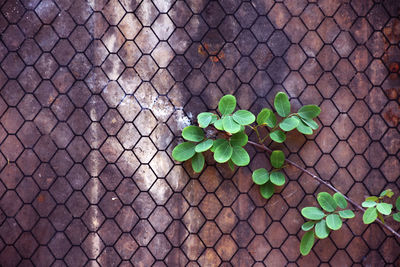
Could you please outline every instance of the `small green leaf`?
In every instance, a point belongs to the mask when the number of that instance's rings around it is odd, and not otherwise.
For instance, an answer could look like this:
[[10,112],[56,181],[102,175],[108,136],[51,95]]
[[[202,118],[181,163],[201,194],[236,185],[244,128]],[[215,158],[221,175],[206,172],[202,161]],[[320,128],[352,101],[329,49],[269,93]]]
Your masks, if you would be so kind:
[[363,216],[363,220],[364,224],[370,224],[374,222],[377,218],[378,214],[376,207],[370,207],[364,212]]
[[273,184],[268,181],[269,182],[267,182],[260,186],[260,192],[263,198],[268,199],[272,196],[274,192],[274,188]]
[[328,237],[329,233],[330,232],[328,226],[327,228],[326,221],[324,220],[322,220],[317,223],[316,222],[315,229],[315,233],[318,238],[323,239],[327,237]]
[[195,126],[188,126],[184,128],[182,132],[182,137],[188,141],[199,142],[203,140],[205,136],[203,129],[199,127]]
[[271,128],[275,127],[275,126],[277,122],[277,120],[275,115],[271,110],[271,113],[269,117],[267,118],[266,122],[267,126]]
[[233,152],[233,149],[227,141],[225,140],[227,142],[224,142],[217,147],[214,152],[214,158],[216,162],[220,163],[224,163],[228,161],[231,157]]
[[386,196],[390,198],[394,195],[394,193],[391,189],[388,189],[384,190],[382,193],[381,191],[380,197],[382,197]]
[[213,140],[209,139],[206,140],[196,145],[195,150],[197,152],[202,152],[206,151],[211,148],[213,144]]
[[196,153],[194,157],[192,159],[192,167],[194,171],[194,172],[198,173],[201,172],[204,166],[205,161],[204,157],[202,153]]
[[274,184],[278,186],[280,186],[284,185],[285,181],[285,177],[283,173],[281,172],[271,172],[270,175],[270,181]]
[[228,165],[233,172],[235,169],[235,165],[232,161],[231,158],[228,162]]
[[198,114],[197,118],[199,126],[202,128],[207,128],[212,121],[214,116],[216,119],[216,115],[210,112],[204,112],[199,114]]
[[246,150],[243,148],[239,146],[234,146],[233,148],[233,152],[231,158],[232,162],[238,166],[245,166],[249,164],[250,160],[250,158]]
[[280,130],[275,130],[275,131],[270,133],[270,138],[274,141],[278,143],[283,143],[285,141],[286,137],[285,133]]
[[280,150],[274,150],[271,154],[270,160],[271,164],[274,168],[281,168],[283,165],[285,160],[285,156],[283,152]]
[[258,125],[266,124],[267,122],[267,120],[270,116],[272,112],[271,110],[267,108],[263,108],[257,116],[257,120],[256,120]]
[[381,214],[386,215],[390,215],[390,214],[392,210],[393,206],[392,204],[384,203],[378,203],[377,205],[377,209]]
[[219,119],[214,122],[214,127],[219,130],[223,131],[224,130],[223,125],[223,120],[221,119]]
[[384,223],[384,218],[382,214],[378,212],[378,218],[382,221],[380,222]]
[[400,212],[400,196],[399,196],[396,201],[396,206],[397,210],[399,210]]
[[230,114],[235,110],[236,106],[236,98],[232,95],[224,95],[220,100],[218,106],[218,108],[221,114],[224,115]]
[[284,131],[290,131],[296,128],[298,125],[300,121],[297,117],[289,117],[280,122],[279,127]]
[[377,201],[379,198],[375,196],[371,196],[369,197],[368,197],[364,200],[366,201],[370,200],[371,201]]
[[301,133],[306,135],[310,135],[313,134],[313,131],[311,127],[307,126],[304,122],[300,121],[299,124],[296,129]]
[[267,170],[265,168],[261,168],[256,170],[255,170],[252,175],[253,182],[258,185],[262,185],[266,183],[269,179],[269,175]]
[[314,232],[313,231],[309,231],[304,234],[301,240],[300,247],[300,251],[303,256],[305,256],[309,254],[314,244],[315,240]]
[[232,116],[226,116],[223,120],[223,126],[224,130],[228,132],[233,134],[239,132],[241,128],[240,129],[240,125],[233,120]]
[[224,139],[217,139],[213,141],[213,145],[210,150],[213,152],[215,152],[215,149],[220,145],[226,142],[227,144],[228,142],[228,141]]
[[274,105],[275,109],[277,112],[281,117],[285,117],[289,115],[290,113],[290,103],[288,97],[285,93],[281,92],[280,92],[276,94],[274,101]]
[[345,219],[347,219],[354,218],[355,216],[354,212],[350,210],[343,210],[339,211],[340,218],[341,217]]
[[377,205],[378,204],[374,201],[367,200],[367,201],[362,202],[362,207],[369,208],[369,207],[373,207]]
[[301,210],[301,214],[306,218],[312,220],[321,220],[325,216],[324,212],[320,209],[316,207],[306,207]]
[[346,208],[348,203],[347,202],[343,195],[339,193],[335,193],[333,196],[333,197],[337,204],[340,208],[344,209]]
[[306,119],[312,119],[316,117],[320,114],[321,110],[318,106],[314,105],[304,105],[298,112],[299,116]]
[[398,222],[400,222],[400,212],[393,214],[393,219],[397,221]]
[[338,214],[329,214],[326,218],[326,223],[329,229],[330,228],[332,230],[337,230],[341,228],[342,226],[342,221]]
[[230,139],[230,142],[232,146],[243,146],[247,144],[248,140],[248,136],[243,132],[239,132],[237,133],[232,135]]
[[317,130],[319,126],[314,120],[310,119],[301,118],[302,122],[303,122],[308,126],[312,128],[313,130]]
[[336,210],[337,206],[337,204],[333,197],[328,193],[326,192],[320,192],[317,197],[317,200],[320,205],[324,210],[328,212],[332,212]]
[[238,124],[243,125],[248,125],[254,122],[255,121],[255,117],[250,111],[244,110],[238,110],[233,114],[233,118]]
[[180,161],[185,161],[191,158],[195,155],[195,149],[196,143],[184,142],[175,147],[172,152],[172,155],[175,160]]
[[305,223],[301,226],[301,227],[303,231],[307,231],[311,230],[314,226],[315,225],[315,221],[309,221]]

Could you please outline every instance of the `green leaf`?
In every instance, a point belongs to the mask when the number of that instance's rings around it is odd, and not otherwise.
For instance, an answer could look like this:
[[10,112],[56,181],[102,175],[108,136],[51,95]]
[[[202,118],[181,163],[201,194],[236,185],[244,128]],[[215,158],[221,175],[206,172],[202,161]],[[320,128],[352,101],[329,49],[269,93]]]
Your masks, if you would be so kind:
[[400,212],[393,214],[393,219],[397,221],[398,222],[400,222]]
[[317,130],[319,126],[314,120],[310,119],[301,118],[302,122],[303,122],[308,126],[312,128],[313,130]]
[[279,125],[282,130],[285,131],[290,131],[296,128],[298,125],[300,121],[297,117],[289,117],[285,119],[284,119]]
[[246,150],[243,148],[239,146],[234,146],[233,148],[233,152],[231,158],[232,162],[238,166],[245,166],[249,164],[250,160],[250,158]]
[[298,127],[297,125],[297,130],[301,133],[306,135],[310,135],[313,134],[313,131],[311,127],[307,126],[304,122],[300,121]]
[[233,114],[233,118],[238,124],[243,125],[248,125],[254,122],[255,121],[255,117],[250,111],[244,110],[238,110]]
[[381,191],[380,197],[382,197],[386,196],[390,198],[394,195],[394,193],[391,189],[388,189],[384,190],[382,193]]
[[332,230],[337,230],[341,228],[342,226],[342,221],[338,214],[329,214],[326,218],[326,223],[329,229],[330,228]]
[[370,207],[364,212],[363,216],[363,220],[364,224],[370,224],[374,222],[377,218],[378,214],[376,207]]
[[300,247],[300,251],[303,256],[305,256],[309,254],[314,244],[315,240],[314,232],[313,231],[309,231],[304,234],[301,240]]
[[280,92],[276,94],[274,101],[274,106],[277,112],[281,117],[285,117],[289,115],[290,113],[290,103],[288,97],[285,93],[281,92]]
[[257,116],[257,120],[256,120],[258,125],[267,124],[267,121],[271,114],[272,114],[272,110],[271,110],[267,108],[263,108]]
[[214,122],[214,127],[219,130],[223,131],[224,130],[223,125],[223,120],[221,119],[219,119]]
[[258,185],[262,185],[269,181],[269,175],[267,170],[265,168],[261,168],[256,170],[255,170],[252,175],[253,182]]
[[192,159],[192,167],[194,171],[194,172],[198,173],[201,172],[204,166],[205,161],[204,157],[202,153],[196,153],[194,157]]
[[228,165],[233,172],[235,169],[235,165],[232,161],[231,158],[228,162]]
[[280,186],[284,185],[285,181],[285,177],[283,173],[281,172],[271,172],[270,175],[270,181],[274,184],[278,186]]
[[216,115],[210,112],[204,112],[199,114],[198,114],[197,118],[199,126],[202,128],[207,128],[212,121],[214,116],[216,119]]
[[396,201],[396,206],[397,210],[399,210],[400,212],[400,196],[399,196]]
[[213,145],[210,150],[213,152],[215,152],[215,149],[220,145],[224,143],[228,143],[228,141],[224,139],[217,139],[213,141]]
[[376,202],[379,198],[375,196],[372,196],[368,197],[364,200],[367,201],[372,201]]
[[231,157],[233,152],[233,148],[230,145],[228,141],[224,142],[217,147],[214,152],[214,158],[216,162],[221,163],[227,162]]
[[343,210],[339,211],[340,218],[341,217],[345,219],[347,219],[354,218],[355,216],[354,212],[350,210]]
[[315,221],[309,221],[305,223],[301,226],[301,227],[303,231],[307,231],[311,230],[314,226],[315,225]]
[[223,120],[223,126],[224,130],[228,132],[233,134],[239,132],[241,128],[240,129],[240,125],[233,120],[232,116],[226,116]]
[[393,206],[392,204],[384,203],[378,203],[377,205],[377,209],[381,214],[386,215],[390,215],[390,214],[392,210]]
[[316,222],[315,229],[315,233],[318,238],[323,239],[329,236],[329,230],[326,224],[326,221],[324,220],[322,220],[317,223]]
[[320,209],[316,207],[306,207],[301,210],[301,214],[306,218],[312,220],[321,220],[325,216],[324,212]]
[[211,148],[213,144],[213,140],[209,139],[206,140],[196,145],[195,150],[197,152],[202,152],[206,151]]
[[269,117],[267,118],[266,122],[267,126],[271,128],[275,127],[275,126],[277,122],[277,120],[275,115],[271,110],[271,113]]
[[382,214],[378,212],[378,218],[382,221],[380,222],[384,223],[384,218]]
[[273,184],[268,181],[269,182],[267,182],[260,186],[260,192],[263,198],[268,199],[272,196],[274,192],[274,188]]
[[333,196],[333,197],[337,204],[340,208],[344,209],[346,208],[348,203],[347,202],[343,195],[340,193],[335,193]]
[[248,136],[243,132],[239,132],[237,133],[232,135],[230,139],[230,142],[232,146],[243,146],[247,144],[248,140]]
[[236,98],[232,95],[224,95],[220,100],[218,106],[218,108],[221,114],[224,115],[230,114],[235,110],[236,106]]
[[283,152],[280,150],[274,150],[271,154],[270,161],[273,167],[276,168],[281,168],[283,165],[285,160],[285,156]]
[[337,204],[333,197],[328,193],[326,192],[320,192],[317,197],[317,200],[320,205],[324,210],[328,212],[332,212],[336,210],[337,206]]
[[280,130],[276,130],[276,131],[270,133],[270,138],[274,141],[278,143],[283,143],[285,141],[286,137],[285,133]]
[[185,161],[191,158],[195,155],[195,149],[196,143],[184,142],[175,147],[172,152],[172,155],[175,160],[180,161]]
[[377,205],[378,204],[374,201],[367,200],[367,201],[362,202],[362,207],[369,208],[369,207],[373,207]]
[[303,118],[308,119],[312,119],[316,117],[320,114],[321,110],[318,106],[314,105],[305,105],[298,111],[298,115]]
[[188,141],[199,142],[203,140],[205,136],[203,129],[197,126],[188,126],[184,128],[182,132],[182,137]]

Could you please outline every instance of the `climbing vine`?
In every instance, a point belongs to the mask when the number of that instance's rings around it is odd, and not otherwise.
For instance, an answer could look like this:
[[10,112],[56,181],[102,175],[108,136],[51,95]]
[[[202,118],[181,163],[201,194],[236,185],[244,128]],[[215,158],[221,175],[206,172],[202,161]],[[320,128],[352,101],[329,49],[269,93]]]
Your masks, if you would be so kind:
[[[344,220],[355,218],[353,210],[347,208],[349,202],[359,210],[363,212],[363,223],[369,224],[375,221],[380,223],[400,239],[400,234],[384,223],[384,216],[390,216],[400,223],[400,196],[396,202],[397,213],[392,214],[393,205],[384,201],[393,196],[392,190],[388,189],[382,192],[379,197],[375,196],[368,197],[360,206],[352,200],[342,194],[335,188],[327,182],[318,177],[286,158],[283,150],[271,150],[263,144],[269,139],[277,143],[283,143],[286,139],[286,133],[295,130],[306,135],[312,135],[313,131],[318,129],[318,124],[313,120],[322,112],[317,105],[306,105],[302,107],[295,113],[291,113],[291,106],[288,96],[282,92],[277,92],[274,101],[274,110],[264,107],[256,116],[248,110],[236,110],[237,99],[232,95],[226,95],[221,98],[218,105],[218,114],[210,112],[200,113],[197,117],[198,126],[192,125],[185,127],[182,132],[182,136],[186,141],[179,144],[173,149],[172,154],[174,159],[181,162],[190,160],[193,171],[199,173],[204,169],[205,159],[203,153],[210,150],[216,162],[221,163],[227,163],[232,170],[237,166],[247,166],[250,162],[250,158],[243,146],[250,144],[268,152],[271,166],[254,170],[252,177],[253,182],[259,186],[260,193],[265,199],[269,199],[274,193],[276,186],[283,186],[285,182],[285,176],[282,170],[287,166],[285,162],[297,167],[335,192],[333,195],[326,192],[320,192],[317,197],[317,201],[321,208],[317,207],[306,207],[302,209],[301,213],[308,221],[303,224],[301,228],[306,232],[303,236],[300,245],[300,251],[303,256],[309,254],[315,242],[315,238],[323,239],[329,236],[330,231],[340,230]],[[246,131],[246,127],[257,134],[258,143],[249,140]],[[204,129],[212,127],[218,130],[216,134],[210,134]]]

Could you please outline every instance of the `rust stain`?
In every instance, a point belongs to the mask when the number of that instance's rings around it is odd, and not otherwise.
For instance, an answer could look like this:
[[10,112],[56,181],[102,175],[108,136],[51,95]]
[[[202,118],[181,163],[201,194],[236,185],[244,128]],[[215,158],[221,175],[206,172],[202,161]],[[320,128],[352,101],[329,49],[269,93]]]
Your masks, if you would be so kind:
[[212,54],[217,54],[218,51],[214,51],[210,49],[209,45],[206,43],[204,43],[204,48],[203,45],[199,44],[198,49],[198,53],[203,56],[208,56],[206,55],[211,54],[209,57],[212,62],[215,63],[219,62],[219,61],[225,57],[225,55],[223,51],[221,51],[218,55],[214,55]]
[[44,202],[45,198],[41,193],[38,197],[38,202],[40,203]]
[[393,62],[389,64],[389,68],[390,72],[397,73],[399,70],[399,66],[397,62]]
[[398,91],[400,91],[400,89],[396,90],[395,88],[389,88],[391,89],[386,89],[385,91],[388,98],[392,100],[394,100],[398,98]]
[[386,121],[390,123],[396,127],[398,125],[400,118],[395,114],[394,114],[392,109],[390,109],[382,115],[384,116],[384,117]]

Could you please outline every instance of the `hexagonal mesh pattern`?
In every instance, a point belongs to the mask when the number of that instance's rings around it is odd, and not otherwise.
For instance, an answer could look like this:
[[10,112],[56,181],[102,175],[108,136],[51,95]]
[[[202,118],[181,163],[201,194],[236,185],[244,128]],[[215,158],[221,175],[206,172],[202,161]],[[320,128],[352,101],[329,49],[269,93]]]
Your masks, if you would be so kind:
[[194,175],[188,165],[174,164],[170,153],[179,140],[180,130],[194,119],[199,112],[216,109],[219,98],[228,93],[236,95],[240,108],[257,112],[263,107],[270,107],[276,91],[287,91],[296,110],[301,104],[319,104],[323,111],[319,118],[320,130],[309,138],[292,132],[283,148],[291,159],[316,173],[360,203],[365,195],[378,193],[389,186],[398,194],[400,186],[399,139],[399,45],[400,38],[399,1],[351,0],[285,1],[259,0],[248,1],[232,0],[211,1],[199,0],[176,1],[172,0],[0,0],[0,178],[0,265],[71,266],[129,266],[215,266],[221,264],[236,266],[314,266],[325,263],[335,266],[349,266],[354,262],[376,266],[399,265],[400,243],[377,225],[363,226],[360,214],[326,239],[318,242],[309,256],[301,258],[298,250],[301,234],[301,207],[315,203],[314,195],[325,189],[292,167],[287,168],[288,183],[269,201],[262,199],[251,179],[251,170],[266,165],[267,157],[249,146],[252,163],[233,172],[207,158],[208,167],[199,175]]

